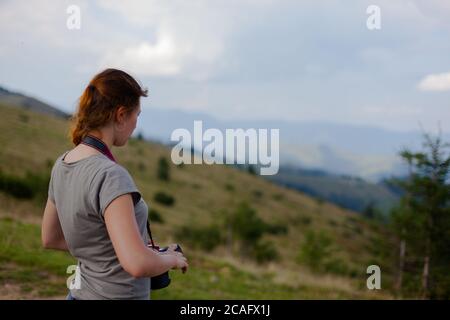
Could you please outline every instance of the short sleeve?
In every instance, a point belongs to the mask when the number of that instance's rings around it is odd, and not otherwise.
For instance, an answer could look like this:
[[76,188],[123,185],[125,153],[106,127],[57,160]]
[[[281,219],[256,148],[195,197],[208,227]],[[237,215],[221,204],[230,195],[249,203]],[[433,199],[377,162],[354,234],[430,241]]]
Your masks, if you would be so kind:
[[100,178],[98,182],[98,197],[99,209],[101,216],[104,216],[105,211],[108,206],[113,200],[122,195],[130,193],[133,199],[134,205],[140,200],[141,196],[132,178],[126,169],[121,166],[116,164],[112,167],[107,169],[101,173]]
[[54,192],[53,185],[53,181],[52,174],[50,177],[48,189],[48,197],[54,204],[55,202]]
[[54,177],[55,166],[53,166],[51,171],[48,188],[48,197],[54,204],[55,202],[54,188],[53,185],[54,180],[53,175]]

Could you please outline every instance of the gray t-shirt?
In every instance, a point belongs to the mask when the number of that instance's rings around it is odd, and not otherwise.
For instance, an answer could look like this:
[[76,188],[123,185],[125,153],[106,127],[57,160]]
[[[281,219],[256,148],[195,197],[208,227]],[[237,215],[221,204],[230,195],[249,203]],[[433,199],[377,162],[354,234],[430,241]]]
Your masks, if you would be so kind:
[[109,236],[104,219],[104,212],[107,206],[117,197],[124,194],[130,193],[133,199],[136,219],[143,242],[148,243],[146,228],[148,213],[148,206],[142,198],[132,178],[126,169],[102,154],[97,154],[68,164],[63,160],[68,151],[58,157],[53,167],[49,187],[48,196],[55,203],[63,233],[70,252],[78,261],[81,283],[80,289],[72,289],[71,294],[76,299],[150,299],[150,278],[135,278],[125,271],[120,264]]

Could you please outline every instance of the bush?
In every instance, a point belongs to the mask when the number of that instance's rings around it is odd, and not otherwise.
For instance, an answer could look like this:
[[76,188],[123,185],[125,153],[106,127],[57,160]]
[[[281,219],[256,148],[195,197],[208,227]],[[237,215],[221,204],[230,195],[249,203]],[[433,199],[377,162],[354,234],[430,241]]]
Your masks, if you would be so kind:
[[302,217],[301,219],[301,223],[304,225],[310,225],[312,221],[313,220],[309,217]]
[[227,184],[226,182],[225,187],[226,190],[231,192],[235,190],[235,188],[232,184],[228,183]]
[[43,200],[47,198],[48,196],[48,190],[50,178],[50,174],[51,173],[47,172],[40,174],[29,172],[28,171],[24,179],[25,184],[29,186],[33,191],[33,196],[39,199]]
[[284,224],[279,223],[277,224],[269,225],[271,224],[266,225],[266,231],[271,234],[278,235],[287,234],[288,232],[288,227]]
[[265,241],[260,241],[254,245],[252,252],[251,250],[252,255],[256,260],[257,262],[262,263],[277,260],[279,259],[279,255],[273,243]]
[[342,260],[337,258],[333,258],[326,262],[324,266],[324,271],[336,274],[345,275],[351,275],[351,273],[348,267]]
[[229,222],[235,234],[247,245],[256,243],[261,237],[266,230],[267,226],[264,221],[260,219],[255,210],[250,207],[247,203],[241,203],[234,214],[230,218]]
[[263,194],[264,193],[260,190],[254,190],[253,189],[252,194],[254,197],[260,199],[258,198],[262,198]]
[[216,247],[222,242],[222,237],[221,232],[219,226],[214,225],[203,227],[183,226],[175,232],[175,236],[180,240],[188,242],[191,246],[200,248],[207,251],[211,251]]
[[305,240],[302,245],[300,249],[300,253],[298,257],[299,262],[303,262],[313,269],[316,270],[323,270],[325,260],[328,259],[331,253],[331,238],[324,233],[320,232],[308,231],[305,236]]
[[148,212],[148,217],[149,221],[153,223],[164,223],[164,221],[162,217],[158,211],[152,208],[150,208]]
[[21,122],[28,123],[29,121],[29,116],[26,114],[23,113],[19,114],[19,119]]
[[280,193],[276,193],[278,194],[275,194],[272,196],[274,200],[279,201],[283,200],[284,199],[284,195]]
[[41,199],[46,199],[48,192],[48,186],[50,178],[49,173],[41,174],[37,174],[28,172],[24,178],[17,177],[12,175],[8,175],[0,172],[0,190],[17,198],[24,199],[30,199],[34,197],[38,197]]
[[137,167],[139,171],[144,172],[146,171],[146,167],[144,163],[140,161],[139,160],[138,165]]
[[14,176],[6,175],[0,172],[0,190],[17,198],[26,199],[31,199],[34,195],[34,191],[31,186],[27,184],[25,180],[19,178]]
[[169,181],[170,180],[169,169],[169,164],[166,158],[164,157],[160,157],[158,161],[157,174],[158,179],[165,181]]
[[154,200],[159,203],[168,206],[172,206],[175,202],[175,198],[170,195],[166,193],[162,192],[157,192],[154,196]]

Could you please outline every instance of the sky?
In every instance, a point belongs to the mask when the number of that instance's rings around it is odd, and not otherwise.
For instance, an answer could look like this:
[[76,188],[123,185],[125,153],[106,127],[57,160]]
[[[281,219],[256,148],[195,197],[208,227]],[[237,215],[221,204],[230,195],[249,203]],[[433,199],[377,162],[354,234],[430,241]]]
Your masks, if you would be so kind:
[[[450,73],[450,1],[442,0],[326,0],[321,1],[247,0],[182,0],[178,1],[130,0],[65,1],[57,0],[0,0],[0,86],[34,96],[69,112],[74,112],[79,97],[91,78],[105,67],[121,68],[136,77],[150,92],[149,98],[142,99],[143,113],[147,107],[206,113],[219,119],[263,119],[297,121],[316,121],[387,128],[400,131],[419,130],[420,126],[435,131],[438,125],[446,132],[450,131]],[[366,11],[371,4],[380,8],[380,29],[370,30],[366,23],[371,14]],[[80,9],[80,29],[69,29],[67,23],[74,13],[69,8],[74,5]]]

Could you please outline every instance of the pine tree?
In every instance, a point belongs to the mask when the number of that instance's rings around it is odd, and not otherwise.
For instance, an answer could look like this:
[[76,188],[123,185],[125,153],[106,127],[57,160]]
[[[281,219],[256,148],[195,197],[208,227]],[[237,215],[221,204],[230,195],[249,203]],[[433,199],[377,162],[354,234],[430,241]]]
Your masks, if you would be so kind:
[[[450,274],[448,274],[450,263],[450,195],[449,177],[450,157],[445,151],[449,144],[443,143],[439,135],[434,139],[429,134],[424,134],[424,150],[420,152],[413,152],[406,149],[399,154],[408,164],[410,171],[408,179],[399,183],[405,190],[400,206],[393,214],[393,224],[399,237],[403,242],[400,252],[404,255],[405,246],[409,250],[409,256],[421,255],[421,298],[450,298]],[[400,287],[403,270],[399,270],[399,277]],[[400,256],[400,268],[403,268],[403,262]]]

